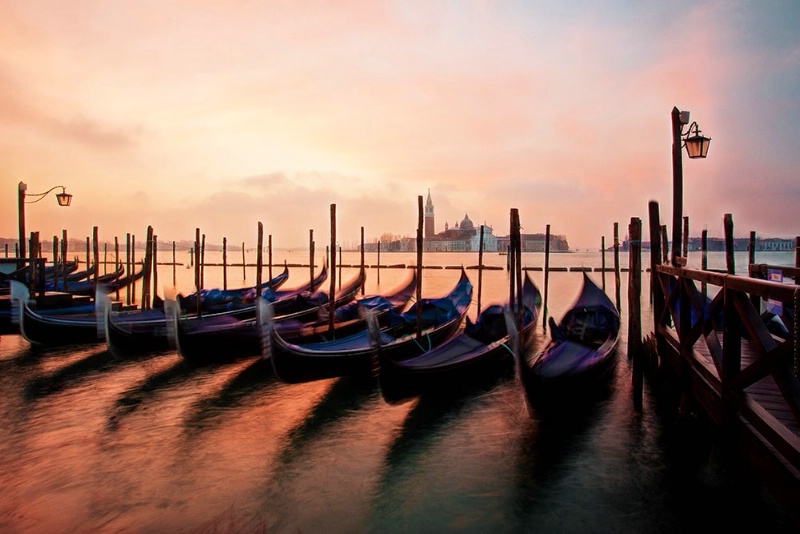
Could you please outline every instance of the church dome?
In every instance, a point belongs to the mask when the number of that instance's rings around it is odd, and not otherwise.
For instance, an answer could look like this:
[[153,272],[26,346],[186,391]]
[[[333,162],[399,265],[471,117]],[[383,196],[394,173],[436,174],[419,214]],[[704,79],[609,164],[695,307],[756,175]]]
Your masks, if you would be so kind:
[[463,220],[462,220],[460,224],[460,228],[463,230],[470,230],[474,229],[474,226],[472,222],[469,218],[467,214],[465,214],[465,216]]

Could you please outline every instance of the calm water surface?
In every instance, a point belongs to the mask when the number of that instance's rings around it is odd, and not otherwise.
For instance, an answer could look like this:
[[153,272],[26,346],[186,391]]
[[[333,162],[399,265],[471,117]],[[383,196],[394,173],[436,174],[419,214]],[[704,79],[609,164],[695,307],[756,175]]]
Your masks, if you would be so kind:
[[[344,378],[289,385],[274,379],[268,363],[258,358],[218,366],[190,367],[175,353],[155,354],[131,361],[115,359],[100,345],[57,350],[34,350],[18,335],[4,335],[0,347],[0,532],[681,532],[702,527],[790,531],[756,484],[719,466],[712,449],[687,445],[709,442],[709,432],[696,423],[683,421],[657,396],[655,384],[646,384],[644,411],[633,412],[626,339],[622,340],[614,393],[582,418],[544,419],[527,409],[521,388],[512,372],[488,386],[445,397],[427,396],[396,405],[383,401],[377,382],[364,383]],[[550,273],[548,288],[548,314],[558,318],[577,295],[581,278],[579,273]],[[427,297],[448,292],[459,276],[456,269],[425,269],[422,290]],[[366,293],[387,292],[406,280],[408,270],[394,269],[369,270]],[[508,284],[505,271],[484,271],[481,285],[482,305],[504,300]],[[550,266],[600,267],[600,252],[551,255]],[[475,265],[477,254],[427,254],[426,265]],[[647,275],[643,277],[643,321],[646,333],[652,328]],[[255,282],[253,269],[242,282],[241,266],[228,271],[229,288]],[[381,264],[414,263],[414,254],[382,254]],[[194,271],[177,267],[178,287],[189,291]],[[277,252],[273,261],[306,262],[309,254]],[[793,254],[764,255],[757,261],[793,265]],[[286,288],[303,284],[309,269],[293,268]],[[221,285],[221,268],[207,268],[205,286]],[[627,273],[622,273],[623,333],[627,324]],[[524,255],[524,266],[542,267],[542,254]],[[172,267],[160,266],[159,282],[172,284]],[[606,273],[606,288],[613,301],[616,289],[613,273]],[[484,263],[503,266],[506,258],[487,253]],[[345,252],[342,263],[358,264],[360,255]],[[711,255],[710,266],[724,266],[724,255]],[[543,272],[530,272],[542,290]],[[477,294],[478,272],[470,269],[470,275]],[[606,254],[606,265],[613,268],[613,255]],[[346,281],[356,269],[342,269]],[[602,273],[591,274],[601,284]],[[372,253],[366,263],[377,263]],[[736,264],[746,265],[746,254]],[[541,328],[536,345],[543,343]]]

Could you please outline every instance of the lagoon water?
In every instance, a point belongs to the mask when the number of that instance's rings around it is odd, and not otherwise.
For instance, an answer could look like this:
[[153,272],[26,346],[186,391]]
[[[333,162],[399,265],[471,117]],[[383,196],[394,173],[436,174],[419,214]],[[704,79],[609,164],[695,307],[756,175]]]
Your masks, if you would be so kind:
[[[681,420],[653,383],[647,382],[642,413],[633,411],[626,338],[622,336],[614,392],[580,420],[548,420],[529,410],[513,372],[490,385],[445,397],[426,396],[397,405],[385,402],[377,385],[344,378],[286,385],[273,376],[268,362],[255,358],[217,366],[191,367],[172,351],[128,361],[113,358],[102,344],[54,350],[35,350],[19,335],[2,335],[0,347],[0,532],[686,532],[706,528],[787,532],[792,531],[757,483],[720,465],[712,447],[695,446],[712,442],[713,433],[696,422]],[[581,283],[579,272],[552,272],[548,281],[548,315],[558,318],[574,299]],[[508,282],[505,270],[482,272],[481,306],[506,300]],[[387,292],[407,279],[408,269],[380,269],[369,269],[365,293]],[[459,275],[458,269],[424,269],[423,295],[436,297],[448,291]],[[550,266],[600,267],[604,259],[599,251],[550,255]],[[425,254],[425,265],[454,266],[477,264],[477,254]],[[642,305],[644,333],[652,330],[648,275],[644,272]],[[240,267],[227,270],[229,288],[255,283],[255,269],[249,269],[245,282]],[[308,252],[274,252],[273,263],[308,263]],[[758,254],[758,263],[794,265],[794,253]],[[175,272],[179,290],[192,291],[193,270],[180,265]],[[382,253],[381,264],[414,264],[416,255]],[[292,268],[286,287],[299,286],[309,278],[309,268]],[[620,274],[624,334],[627,327],[627,272]],[[222,286],[222,268],[206,268],[206,287]],[[543,267],[543,254],[524,254],[523,266]],[[172,284],[172,266],[159,267],[159,284]],[[724,253],[709,253],[709,267],[724,268]],[[616,288],[613,272],[605,274],[606,290],[614,301]],[[505,256],[485,254],[485,265],[505,266]],[[360,254],[344,252],[343,264],[359,264]],[[544,272],[530,271],[535,283],[544,290]],[[468,271],[477,300],[478,270]],[[690,253],[690,266],[700,266],[699,253]],[[355,268],[342,268],[344,280],[355,275]],[[746,266],[747,254],[737,255],[737,266]],[[540,326],[533,350],[545,340]],[[377,264],[376,254],[366,254],[366,264]],[[605,253],[606,266],[613,269],[613,254]],[[619,265],[627,267],[629,258],[623,252]],[[604,274],[593,271],[592,277],[600,284]],[[172,261],[161,251],[159,261]]]

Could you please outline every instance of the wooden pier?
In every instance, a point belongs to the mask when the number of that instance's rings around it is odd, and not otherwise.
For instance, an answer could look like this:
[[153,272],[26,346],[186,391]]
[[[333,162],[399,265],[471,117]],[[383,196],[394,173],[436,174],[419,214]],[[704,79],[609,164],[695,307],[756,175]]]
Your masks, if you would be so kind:
[[[798,321],[796,314],[800,285],[759,279],[766,266],[750,266],[750,272],[754,277],[692,269],[660,263],[660,251],[651,251],[651,269],[654,319],[653,330],[660,366],[677,376],[685,404],[703,412],[718,431],[715,445],[734,466],[746,465],[758,478],[776,502],[796,525],[800,526],[800,364],[798,341]],[[796,281],[800,276],[800,268],[774,267]]]

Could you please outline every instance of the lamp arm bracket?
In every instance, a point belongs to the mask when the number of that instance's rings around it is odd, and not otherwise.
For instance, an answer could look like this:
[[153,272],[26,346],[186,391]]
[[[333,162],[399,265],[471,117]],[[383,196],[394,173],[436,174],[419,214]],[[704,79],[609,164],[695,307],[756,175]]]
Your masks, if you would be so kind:
[[25,200],[25,203],[35,203],[40,201],[44,199],[49,193],[58,188],[62,188],[62,194],[65,193],[65,186],[59,185],[51,188],[45,192],[36,194],[29,193],[25,193],[25,197],[39,197],[34,200]]

